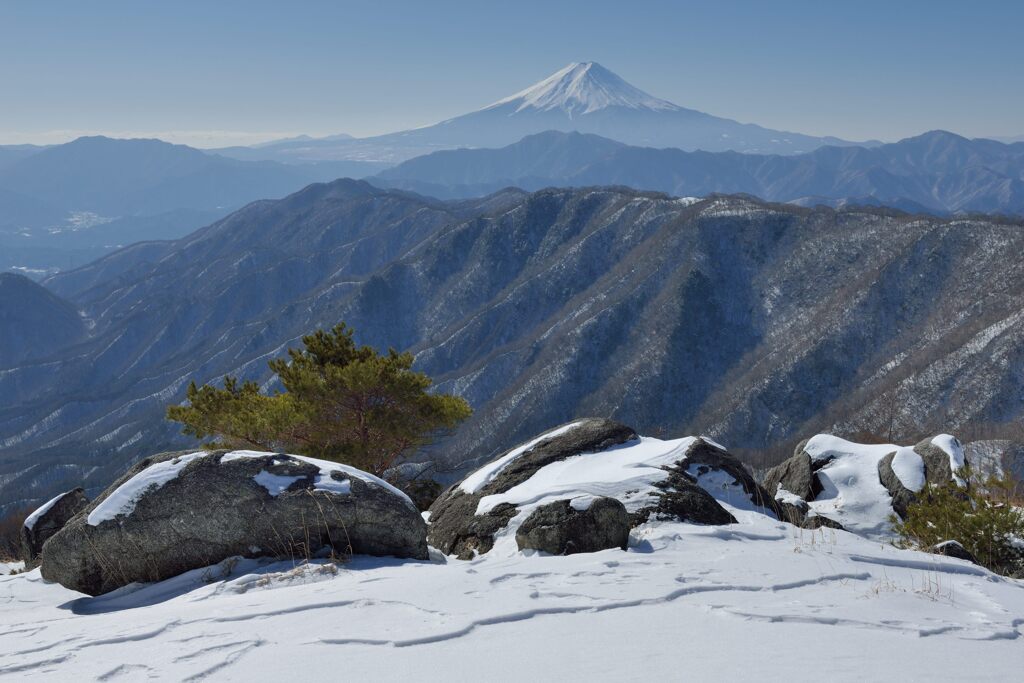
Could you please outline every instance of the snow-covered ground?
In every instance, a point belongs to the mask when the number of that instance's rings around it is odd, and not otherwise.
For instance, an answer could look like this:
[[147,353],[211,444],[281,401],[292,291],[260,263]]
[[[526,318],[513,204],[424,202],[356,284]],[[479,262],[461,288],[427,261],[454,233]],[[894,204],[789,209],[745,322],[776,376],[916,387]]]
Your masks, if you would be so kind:
[[1024,664],[1024,583],[997,577],[967,562],[902,550],[837,530],[803,531],[750,510],[728,506],[740,523],[715,527],[653,521],[634,530],[629,549],[559,557],[522,554],[506,543],[476,560],[419,562],[359,557],[344,565],[241,562],[193,572],[162,583],[91,598],[42,581],[38,571],[0,578],[0,672],[14,680],[33,677],[55,680],[197,680],[270,680],[318,677],[333,680],[715,680],[744,679],[838,681],[852,680],[1018,681]]

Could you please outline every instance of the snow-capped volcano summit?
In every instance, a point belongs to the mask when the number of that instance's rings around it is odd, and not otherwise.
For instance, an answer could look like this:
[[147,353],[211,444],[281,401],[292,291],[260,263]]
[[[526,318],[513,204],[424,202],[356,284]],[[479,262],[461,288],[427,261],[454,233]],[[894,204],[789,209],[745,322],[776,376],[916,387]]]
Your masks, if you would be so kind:
[[273,146],[271,158],[279,161],[353,159],[398,163],[413,157],[440,150],[464,147],[490,148],[507,146],[527,136],[551,130],[594,134],[632,145],[693,150],[791,154],[810,151],[826,144],[843,145],[852,144],[836,138],[821,138],[773,130],[714,116],[680,106],[646,93],[596,62],[574,62],[530,86],[481,109],[431,125],[375,137],[349,140],[308,140]]
[[595,62],[574,62],[541,81],[511,96],[504,98],[485,108],[490,109],[514,105],[517,113],[528,109],[543,110],[562,110],[569,114],[588,114],[612,106],[659,111],[669,111],[682,109],[670,102],[656,98],[628,83],[617,75]]

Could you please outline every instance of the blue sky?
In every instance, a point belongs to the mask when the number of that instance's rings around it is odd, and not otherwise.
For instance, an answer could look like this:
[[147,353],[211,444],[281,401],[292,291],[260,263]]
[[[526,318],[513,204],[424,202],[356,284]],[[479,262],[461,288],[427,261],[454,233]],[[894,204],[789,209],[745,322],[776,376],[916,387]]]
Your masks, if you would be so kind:
[[810,134],[892,140],[939,127],[972,136],[1024,135],[1024,3],[919,1],[791,2],[475,2],[328,2],[188,1],[12,2],[0,4],[0,143],[61,141],[85,133],[154,135],[205,147],[302,133],[370,135],[427,124],[480,107],[527,86],[572,61],[596,60],[648,93],[708,113]]

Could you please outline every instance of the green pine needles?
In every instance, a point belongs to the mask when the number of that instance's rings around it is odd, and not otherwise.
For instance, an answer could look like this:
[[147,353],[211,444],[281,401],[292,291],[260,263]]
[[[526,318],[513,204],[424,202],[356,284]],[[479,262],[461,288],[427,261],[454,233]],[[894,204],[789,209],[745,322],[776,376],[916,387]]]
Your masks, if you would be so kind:
[[273,360],[269,364],[286,390],[269,395],[261,393],[257,384],[226,376],[222,388],[191,383],[187,392],[188,404],[168,407],[167,418],[184,424],[183,432],[202,440],[212,438],[211,447],[248,448],[277,452],[288,452],[345,463],[379,475],[457,425],[472,414],[468,403],[457,396],[429,392],[433,381],[426,375],[412,370],[413,355],[390,350],[385,355],[368,346],[356,346],[352,331],[343,322],[329,331],[320,330],[302,339],[304,349],[289,349],[289,358]]
[[956,540],[977,559],[978,563],[999,574],[1017,576],[1024,574],[1024,510],[1020,506],[1017,485],[1009,476],[992,476],[982,481],[966,467],[957,472],[966,484],[962,487],[952,482],[941,486],[928,486],[917,495],[917,501],[909,506],[907,517],[904,521],[894,520],[894,529],[902,546],[928,549],[948,540]]

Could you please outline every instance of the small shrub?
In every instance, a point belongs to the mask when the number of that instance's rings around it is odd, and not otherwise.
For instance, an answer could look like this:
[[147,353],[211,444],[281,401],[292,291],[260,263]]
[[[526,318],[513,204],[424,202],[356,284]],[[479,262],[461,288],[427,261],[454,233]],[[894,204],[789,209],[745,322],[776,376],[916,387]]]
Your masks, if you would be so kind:
[[959,473],[966,485],[961,487],[953,483],[941,486],[928,486],[919,493],[917,502],[909,506],[906,520],[893,522],[901,546],[927,549],[948,540],[958,541],[984,566],[994,572],[1006,575],[1018,575],[1024,572],[1024,512],[1019,506],[1018,488],[1012,478],[992,476],[983,481],[977,481],[969,468],[965,468]]

